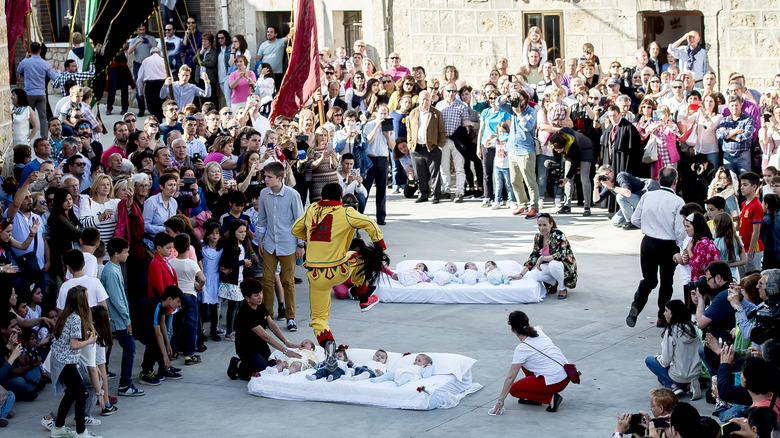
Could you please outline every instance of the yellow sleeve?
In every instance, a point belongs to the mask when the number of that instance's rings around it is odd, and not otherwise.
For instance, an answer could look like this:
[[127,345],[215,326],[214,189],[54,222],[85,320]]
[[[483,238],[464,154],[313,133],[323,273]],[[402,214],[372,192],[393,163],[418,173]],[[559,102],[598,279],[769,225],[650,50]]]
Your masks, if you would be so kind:
[[299,239],[306,241],[309,239],[306,232],[306,219],[308,215],[310,208],[307,208],[303,215],[298,218],[295,222],[292,228],[291,233]]
[[362,229],[366,231],[374,243],[379,243],[382,248],[387,249],[384,245],[382,232],[376,222],[367,216],[358,212],[350,207],[346,209],[346,213],[347,223],[354,228]]

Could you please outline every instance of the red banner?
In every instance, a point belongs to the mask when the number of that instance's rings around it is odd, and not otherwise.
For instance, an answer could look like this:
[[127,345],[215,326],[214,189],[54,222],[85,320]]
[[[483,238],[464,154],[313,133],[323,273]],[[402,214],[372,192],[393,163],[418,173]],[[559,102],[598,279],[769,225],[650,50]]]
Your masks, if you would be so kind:
[[320,69],[318,56],[319,52],[317,38],[316,16],[314,0],[298,0],[295,12],[295,26],[291,53],[288,68],[283,79],[280,89],[273,103],[270,120],[273,121],[276,116],[283,115],[292,118],[308,100],[320,85]]
[[13,76],[14,66],[14,46],[17,40],[25,31],[27,27],[26,15],[31,11],[30,0],[8,0],[6,3],[6,10],[9,59],[9,66]]

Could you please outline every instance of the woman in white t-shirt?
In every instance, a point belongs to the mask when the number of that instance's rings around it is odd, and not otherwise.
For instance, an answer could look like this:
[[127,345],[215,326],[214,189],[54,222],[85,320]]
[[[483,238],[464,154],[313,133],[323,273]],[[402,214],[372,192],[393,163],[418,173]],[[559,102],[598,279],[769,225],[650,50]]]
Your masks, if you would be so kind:
[[28,96],[24,90],[18,88],[11,91],[12,109],[12,146],[23,144],[28,145],[39,131],[38,123],[38,119],[33,110],[29,105]]
[[[532,327],[526,314],[521,311],[514,311],[509,315],[508,322],[512,331],[521,342],[515,349],[511,367],[496,405],[488,412],[492,415],[503,413],[504,402],[508,394],[518,398],[520,404],[537,405],[549,404],[547,411],[556,413],[563,399],[559,394],[570,382],[566,372],[562,366],[569,363],[558,347],[553,344],[550,338],[543,333],[541,326]],[[521,368],[525,375],[522,379],[515,381]]]

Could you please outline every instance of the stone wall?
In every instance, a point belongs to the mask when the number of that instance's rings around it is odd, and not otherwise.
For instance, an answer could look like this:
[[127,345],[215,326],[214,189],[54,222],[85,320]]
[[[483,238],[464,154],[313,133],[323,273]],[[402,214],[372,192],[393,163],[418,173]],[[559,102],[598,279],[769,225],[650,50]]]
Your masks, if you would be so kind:
[[[677,10],[702,11],[710,68],[723,78],[733,71],[743,72],[752,86],[758,87],[770,82],[775,73],[780,71],[780,0],[673,0],[667,3],[656,0],[639,0],[635,2],[612,0],[397,0],[391,2],[392,12],[391,49],[400,52],[405,66],[424,65],[429,72],[429,76],[441,78],[444,65],[452,64],[458,67],[462,78],[474,84],[487,80],[487,73],[499,57],[507,57],[512,71],[520,65],[524,35],[523,12],[563,12],[564,56],[579,56],[583,42],[591,42],[603,63],[615,60],[628,65],[634,65],[633,52],[642,44],[641,11]],[[382,47],[379,34],[366,35],[367,43]]]
[[[10,154],[12,139],[12,126],[10,90],[10,74],[8,59],[9,55],[8,48],[7,32],[0,32],[0,156],[4,157],[5,163],[2,169],[9,170],[13,165],[12,154]],[[0,2],[0,23],[6,23],[5,6],[5,2]]]

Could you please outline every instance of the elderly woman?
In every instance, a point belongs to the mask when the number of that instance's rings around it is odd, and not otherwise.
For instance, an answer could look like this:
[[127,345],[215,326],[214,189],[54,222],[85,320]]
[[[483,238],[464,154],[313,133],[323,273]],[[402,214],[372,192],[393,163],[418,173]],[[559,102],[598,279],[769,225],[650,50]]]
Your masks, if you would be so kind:
[[534,238],[534,247],[520,274],[512,277],[512,279],[521,279],[527,274],[529,270],[536,269],[542,273],[536,278],[542,282],[553,285],[557,284],[558,292],[558,299],[567,299],[567,288],[575,288],[577,281],[577,267],[575,257],[563,232],[558,229],[555,220],[547,213],[540,213],[537,219],[537,226],[539,231]]
[[[113,237],[117,222],[118,215],[117,208],[130,208],[132,205],[132,195],[123,199],[118,199],[114,197],[114,187],[110,176],[102,174],[96,176],[90,189],[90,196],[82,201],[80,205],[79,215],[81,223],[83,227],[96,227],[100,232],[101,240],[107,242]],[[124,205],[119,206],[121,201],[124,201]]]
[[[144,231],[146,236],[150,241],[158,233],[165,232],[164,222],[177,214],[178,204],[175,198],[178,188],[179,175],[175,172],[170,172],[166,171],[160,176],[159,181],[160,192],[150,197],[144,204],[143,218],[144,220]],[[147,242],[148,246],[152,247],[151,242]]]
[[149,193],[151,185],[151,178],[145,173],[137,173],[132,175],[134,191],[134,200],[138,205],[142,212],[143,211],[143,207],[146,200],[149,196]]
[[[563,366],[569,363],[561,351],[542,330],[541,326],[531,326],[528,316],[524,312],[517,310],[510,313],[508,320],[512,332],[519,338],[520,344],[515,348],[511,368],[506,378],[496,405],[488,412],[492,415],[503,414],[505,401],[508,394],[517,397],[520,404],[537,405],[549,404],[547,412],[557,412],[563,399],[559,393],[565,389],[570,381]],[[524,371],[525,377],[519,380],[515,380],[520,370]]]

